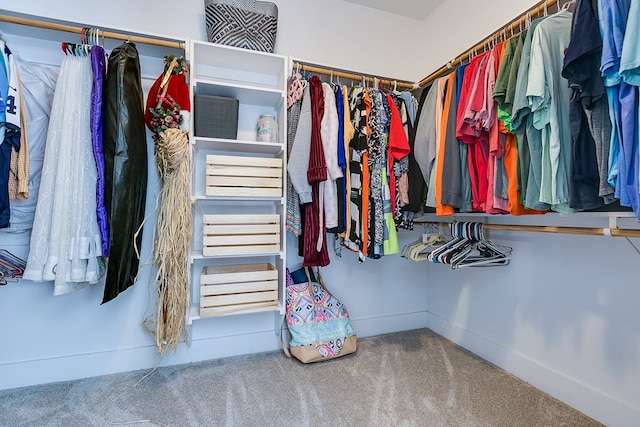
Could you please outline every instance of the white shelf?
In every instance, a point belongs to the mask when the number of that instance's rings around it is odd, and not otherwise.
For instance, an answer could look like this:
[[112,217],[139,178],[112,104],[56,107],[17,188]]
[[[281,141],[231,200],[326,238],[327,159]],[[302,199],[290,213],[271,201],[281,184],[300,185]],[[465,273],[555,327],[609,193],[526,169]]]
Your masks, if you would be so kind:
[[219,81],[243,83],[258,87],[268,88],[278,90],[285,86],[285,79],[287,59],[285,56],[262,52],[251,51],[245,49],[198,41],[192,41],[192,57],[198,59],[191,64],[192,79],[214,79]]
[[240,104],[260,106],[264,106],[276,109],[283,101],[284,95],[281,90],[266,88],[262,88],[250,85],[224,82],[211,79],[196,78],[193,79],[194,93],[205,95],[212,95],[238,99]]
[[[284,299],[286,256],[286,173],[282,173],[282,197],[264,197],[256,196],[260,192],[246,191],[251,196],[236,196],[228,192],[223,196],[206,196],[207,155],[276,158],[281,159],[283,171],[286,166],[286,77],[288,57],[192,40],[190,46],[190,86],[192,95],[211,95],[238,99],[237,139],[201,137],[191,134],[192,156],[191,195],[194,207],[194,221],[191,260],[192,284],[192,301],[188,321],[264,311],[272,311],[280,314],[284,312]],[[200,301],[200,274],[203,267],[246,264],[257,260],[270,262],[278,272],[278,303],[267,307],[248,304],[251,298],[239,291],[239,306],[221,307],[219,311],[205,305],[202,309],[209,312],[202,316]],[[227,251],[218,239],[205,238],[205,234],[212,233],[222,236],[229,242],[261,241],[264,237],[261,231],[254,235],[238,235],[238,228],[212,227],[206,228],[203,221],[204,215],[247,215],[276,214],[279,218],[279,248],[260,248],[274,252],[233,254],[247,247]],[[278,122],[278,143],[255,141],[256,123],[262,114],[273,114]],[[205,256],[202,249],[206,239],[209,248],[214,247],[217,255]],[[276,233],[269,229],[265,234]]]
[[213,138],[194,136],[192,140],[196,151],[205,150],[242,153],[247,152],[265,154],[279,155],[284,149],[283,145],[280,143],[266,142],[243,140],[233,140],[229,139]]

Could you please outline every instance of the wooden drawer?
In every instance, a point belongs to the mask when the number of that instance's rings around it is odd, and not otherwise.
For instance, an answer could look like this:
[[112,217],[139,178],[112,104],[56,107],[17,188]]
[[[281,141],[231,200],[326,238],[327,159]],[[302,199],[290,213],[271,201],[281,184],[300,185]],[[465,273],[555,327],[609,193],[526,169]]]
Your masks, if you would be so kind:
[[280,218],[279,214],[258,214],[254,215],[203,215],[203,256],[210,256],[248,255],[274,253],[280,252],[281,233]]
[[262,264],[253,264],[210,266],[204,268],[201,275],[200,298],[200,317],[208,317],[239,313],[277,309],[278,301],[278,272],[273,265],[266,263]]
[[282,197],[283,175],[283,160],[279,158],[271,158],[213,155],[206,155],[206,196],[267,197]]

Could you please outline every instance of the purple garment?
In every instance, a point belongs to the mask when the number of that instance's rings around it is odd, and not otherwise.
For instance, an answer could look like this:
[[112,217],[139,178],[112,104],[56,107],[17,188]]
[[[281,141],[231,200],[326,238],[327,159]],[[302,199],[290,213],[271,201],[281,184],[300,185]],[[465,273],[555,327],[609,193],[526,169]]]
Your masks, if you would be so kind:
[[100,231],[102,243],[102,256],[107,258],[109,249],[109,232],[105,204],[105,180],[104,176],[105,170],[103,146],[102,101],[103,84],[106,68],[106,55],[104,49],[100,46],[95,45],[91,49],[92,68],[94,76],[92,90],[91,113],[91,128],[93,152],[97,171],[96,200],[96,205],[97,220]]

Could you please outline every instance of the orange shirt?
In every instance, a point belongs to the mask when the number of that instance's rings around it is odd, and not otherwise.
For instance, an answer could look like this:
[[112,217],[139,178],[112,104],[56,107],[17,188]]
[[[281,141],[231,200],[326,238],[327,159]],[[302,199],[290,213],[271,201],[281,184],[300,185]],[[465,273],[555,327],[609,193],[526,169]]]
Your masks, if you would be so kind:
[[441,203],[442,189],[442,176],[444,161],[445,143],[458,143],[457,140],[450,141],[446,141],[446,136],[447,132],[444,130],[447,128],[449,112],[451,105],[451,99],[453,91],[456,90],[455,84],[455,73],[450,73],[450,75],[446,77],[446,90],[445,99],[443,105],[443,112],[441,122],[438,149],[438,153],[436,157],[435,181],[436,209],[436,216],[449,216],[454,215],[455,211],[453,206],[449,205],[445,205]]

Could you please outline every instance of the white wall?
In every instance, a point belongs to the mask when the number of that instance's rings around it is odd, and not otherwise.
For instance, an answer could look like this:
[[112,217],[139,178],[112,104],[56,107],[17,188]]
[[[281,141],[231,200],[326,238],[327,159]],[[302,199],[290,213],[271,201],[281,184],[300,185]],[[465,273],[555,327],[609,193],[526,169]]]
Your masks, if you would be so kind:
[[[360,336],[424,326],[429,327],[611,427],[640,425],[640,321],[638,277],[638,241],[614,238],[494,232],[491,238],[514,247],[513,263],[505,268],[452,271],[442,266],[406,262],[397,257],[360,264],[346,251],[341,259],[333,256],[324,276],[333,291],[346,303]],[[152,339],[140,326],[153,293],[149,286],[150,266],[142,270],[139,283],[112,302],[100,307],[101,287],[89,288],[72,295],[53,298],[50,284],[22,283],[0,288],[0,389],[148,367],[158,363]],[[534,3],[529,0],[476,2],[447,0],[424,23],[333,0],[322,2],[279,0],[280,18],[277,52],[303,59],[402,79],[419,80]],[[183,2],[178,9],[169,1],[95,3],[88,12],[85,4],[70,0],[56,2],[0,0],[0,8],[94,25],[99,24],[175,36],[205,38],[201,2]],[[190,343],[159,362],[166,365],[279,348],[273,314],[260,314],[194,321]],[[367,40],[359,40],[360,28],[323,25],[338,16],[348,19],[354,12],[360,22],[376,23],[386,30],[367,32]],[[602,226],[601,221],[587,215],[545,218],[498,219],[517,222],[545,222]],[[142,71],[151,76],[158,75],[151,65]],[[291,265],[296,263],[295,251],[289,248]],[[416,233],[402,236],[405,243],[414,239]],[[134,13],[120,12],[133,7]],[[148,244],[142,258],[148,257]]]

